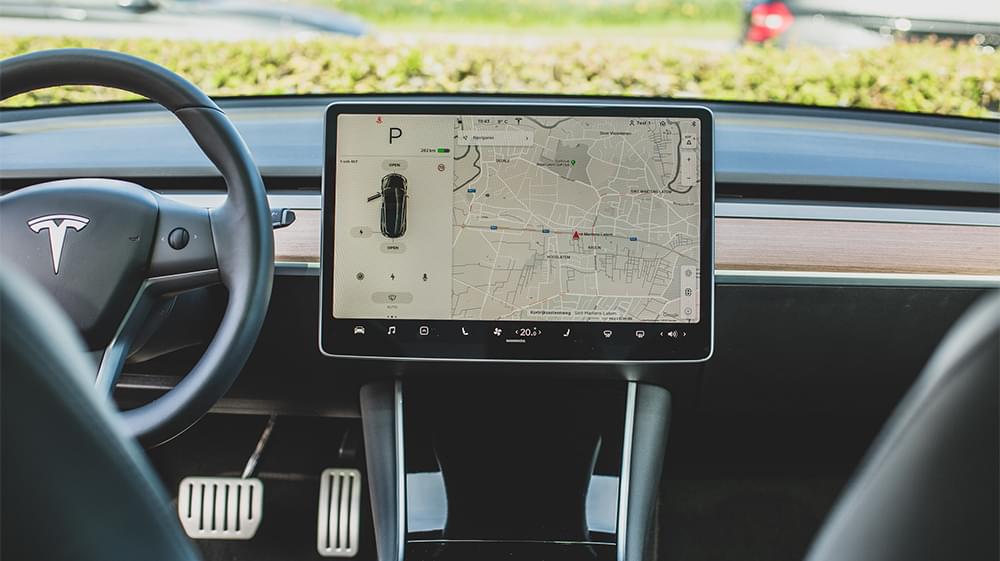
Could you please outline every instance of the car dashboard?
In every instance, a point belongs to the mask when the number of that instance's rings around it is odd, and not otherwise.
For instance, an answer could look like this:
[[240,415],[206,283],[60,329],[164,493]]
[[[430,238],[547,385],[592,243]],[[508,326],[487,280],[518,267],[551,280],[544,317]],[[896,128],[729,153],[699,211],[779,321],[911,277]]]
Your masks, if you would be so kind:
[[[762,333],[799,332],[800,317],[775,325],[776,314],[799,311],[820,317],[817,306],[799,310],[783,299],[797,293],[883,294],[913,295],[941,289],[972,293],[998,284],[998,173],[995,163],[998,138],[992,123],[978,120],[717,102],[706,104],[714,114],[714,239],[705,245],[714,250],[714,272],[719,301],[726,302],[732,293],[771,294],[778,298],[773,309],[758,308],[761,298],[739,298],[736,307],[717,307],[716,340],[725,354],[696,369],[711,369],[735,349],[794,352],[794,340],[745,347],[746,338]],[[102,176],[139,181],[178,201],[209,207],[221,200],[219,180],[209,163],[168,114],[140,102],[4,111],[3,164],[0,174],[5,192],[49,177]],[[291,209],[296,220],[275,232],[275,259],[279,285],[318,282],[323,254],[323,188],[324,112],[329,104],[364,103],[389,112],[393,106],[484,104],[513,107],[513,112],[555,104],[583,109],[613,106],[636,116],[664,104],[654,100],[512,96],[353,95],[349,96],[230,100],[222,104],[246,139],[264,177],[272,209]],[[607,364],[585,364],[597,357],[591,352],[560,358],[584,362],[573,371],[618,377],[663,379],[655,368],[612,360]],[[296,329],[297,359],[335,367],[353,359],[324,359],[315,347],[317,322],[296,320]],[[834,345],[848,345],[872,324],[860,321],[856,328],[829,334]],[[157,350],[155,343],[138,357],[164,356],[196,342],[182,339]],[[428,365],[417,361],[407,365],[368,364],[365,371],[428,370]],[[295,313],[300,318],[317,315],[319,288],[296,296],[318,300]],[[436,365],[429,370],[447,372],[462,365]],[[733,328],[745,335],[729,339],[721,336]],[[699,104],[670,101],[681,109]],[[484,369],[506,368],[483,363]]]
[[[682,497],[685,481],[731,477],[811,477],[834,482],[848,473],[952,323],[983,293],[1000,286],[1000,136],[993,121],[850,110],[619,98],[469,95],[353,95],[225,100],[219,103],[246,141],[264,179],[273,220],[275,275],[268,313],[251,358],[214,413],[189,432],[221,430],[262,414],[317,428],[316,418],[362,425],[365,466],[379,556],[396,559],[507,558],[512,555],[639,560],[662,469],[668,491]],[[138,182],[168,199],[210,209],[226,197],[222,179],[171,115],[147,103],[110,103],[67,107],[3,110],[0,128],[0,180],[4,194],[47,179],[97,176]],[[113,396],[124,409],[177,387],[211,337],[226,305],[226,291],[218,286],[176,294],[162,302],[133,350]],[[645,159],[637,148],[636,177],[623,183],[602,225],[598,208],[590,230],[567,225],[555,207],[540,221],[549,200],[564,202],[590,186],[576,165],[596,161],[578,143],[592,139],[651,138]],[[581,267],[580,255],[625,287],[616,296],[641,302],[636,309],[615,301],[594,321],[525,277]],[[459,298],[450,288],[457,279],[488,296],[497,270],[513,268],[475,253],[502,245],[504,238],[529,248],[510,281],[523,305],[501,309]],[[516,216],[520,201],[500,211],[485,197],[507,198],[518,157],[543,170],[543,197],[525,204],[531,217]],[[627,197],[683,204],[675,222],[621,221]],[[595,310],[607,295],[581,281],[581,293]],[[664,270],[643,269],[642,257],[676,257]],[[164,457],[198,439],[185,434],[160,449]],[[486,271],[477,283],[455,273],[456,263]],[[559,496],[550,509],[522,508],[538,496]],[[598,265],[596,254],[611,247],[626,257]],[[646,170],[667,161],[679,170],[666,178]],[[476,231],[475,246],[456,244],[463,226]],[[683,231],[682,242],[656,238],[659,229]],[[629,292],[629,282],[643,273],[642,295]],[[358,437],[346,428],[340,452]],[[450,492],[436,483],[447,472]],[[591,505],[577,504],[597,488]]]

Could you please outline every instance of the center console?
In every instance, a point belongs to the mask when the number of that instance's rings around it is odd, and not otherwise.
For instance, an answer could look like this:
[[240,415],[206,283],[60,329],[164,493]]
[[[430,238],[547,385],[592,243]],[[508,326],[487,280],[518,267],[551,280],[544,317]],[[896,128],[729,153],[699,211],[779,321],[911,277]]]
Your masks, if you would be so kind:
[[[320,349],[329,356],[398,362],[400,377],[364,386],[361,396],[368,478],[380,561],[508,560],[513,559],[637,561],[643,559],[664,456],[671,398],[662,387],[626,381],[628,363],[699,362],[712,355],[714,302],[712,113],[695,106],[619,105],[384,103],[335,102],[327,109],[324,171]],[[474,365],[484,360],[516,370],[520,363],[606,363],[608,374],[579,379],[476,378]],[[444,378],[405,372],[414,360],[427,370],[439,360],[469,364],[469,376]]]
[[639,561],[643,558],[659,483],[670,416],[670,393],[656,386],[632,383],[536,384],[526,396],[521,389],[494,383],[436,385],[396,381],[370,384],[362,390],[362,415],[379,560],[390,561],[547,559],[552,560]]

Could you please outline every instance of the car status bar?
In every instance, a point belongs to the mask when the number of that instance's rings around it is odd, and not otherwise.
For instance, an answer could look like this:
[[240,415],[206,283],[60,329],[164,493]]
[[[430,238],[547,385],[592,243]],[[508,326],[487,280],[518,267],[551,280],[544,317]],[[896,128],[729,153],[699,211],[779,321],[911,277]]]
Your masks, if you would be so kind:
[[[556,336],[568,339],[584,335],[588,335],[609,340],[628,338],[636,340],[643,340],[649,338],[660,338],[678,341],[688,336],[688,330],[682,327],[654,325],[647,328],[630,328],[625,329],[606,326],[584,327],[571,327],[555,326],[543,328],[535,326],[510,328],[509,326],[494,326],[490,327],[463,325],[454,328],[454,334],[459,337],[479,337],[486,335],[508,343],[526,343],[534,338]],[[445,329],[427,324],[421,324],[414,327],[378,322],[377,326],[370,323],[354,323],[350,331],[354,337],[384,336],[389,337],[434,337],[442,335]]]

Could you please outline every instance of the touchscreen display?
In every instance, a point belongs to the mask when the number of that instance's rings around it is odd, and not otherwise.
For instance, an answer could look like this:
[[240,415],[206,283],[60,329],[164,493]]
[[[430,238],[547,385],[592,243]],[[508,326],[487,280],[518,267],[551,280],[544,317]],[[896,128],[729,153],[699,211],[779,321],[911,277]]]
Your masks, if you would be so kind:
[[514,330],[558,331],[553,322],[572,324],[697,324],[702,321],[705,243],[704,172],[705,119],[698,115],[633,114],[629,115],[594,115],[470,112],[443,114],[384,112],[344,112],[328,116],[335,151],[328,150],[327,181],[334,185],[326,219],[332,221],[332,279],[329,312],[334,320],[380,320],[379,331],[403,328],[385,322],[430,321],[481,327],[488,321],[493,333],[517,334]]

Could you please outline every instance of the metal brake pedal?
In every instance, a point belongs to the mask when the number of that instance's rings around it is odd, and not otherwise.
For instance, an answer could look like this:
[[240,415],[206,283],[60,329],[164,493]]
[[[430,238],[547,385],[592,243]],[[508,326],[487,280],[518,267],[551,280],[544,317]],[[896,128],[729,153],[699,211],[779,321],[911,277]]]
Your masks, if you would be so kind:
[[178,497],[178,511],[184,530],[189,537],[197,539],[211,539],[244,540],[253,538],[260,524],[262,516],[263,483],[257,478],[218,477],[187,477],[181,481]]
[[182,480],[178,492],[177,507],[182,526],[189,537],[196,539],[247,540],[253,538],[257,531],[263,517],[263,484],[261,480],[251,477],[266,446],[276,423],[276,415],[270,415],[255,448],[246,464],[241,477],[187,477]]
[[361,474],[355,469],[327,468],[321,474],[317,534],[317,552],[324,557],[354,557],[358,551],[360,527]]

